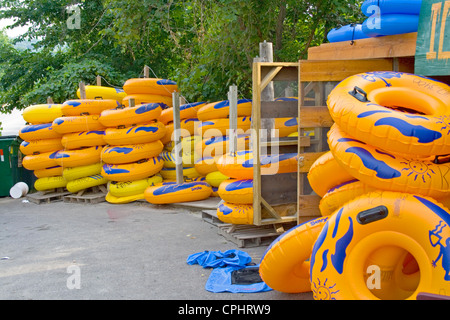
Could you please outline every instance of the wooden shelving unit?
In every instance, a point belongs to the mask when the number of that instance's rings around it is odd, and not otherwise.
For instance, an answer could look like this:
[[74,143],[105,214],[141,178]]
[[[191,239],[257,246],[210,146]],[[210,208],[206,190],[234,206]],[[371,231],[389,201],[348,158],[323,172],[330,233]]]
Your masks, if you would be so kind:
[[274,126],[274,118],[283,118],[298,117],[298,101],[262,101],[262,91],[271,83],[277,81],[298,82],[298,63],[285,63],[253,62],[253,85],[252,142],[254,175],[253,184],[254,199],[253,204],[254,217],[253,224],[257,226],[271,224],[276,225],[284,223],[297,221],[296,206],[297,198],[297,173],[288,173],[272,175],[261,175],[261,165],[260,160],[262,155],[274,153],[297,153],[298,138],[273,138],[269,135]]

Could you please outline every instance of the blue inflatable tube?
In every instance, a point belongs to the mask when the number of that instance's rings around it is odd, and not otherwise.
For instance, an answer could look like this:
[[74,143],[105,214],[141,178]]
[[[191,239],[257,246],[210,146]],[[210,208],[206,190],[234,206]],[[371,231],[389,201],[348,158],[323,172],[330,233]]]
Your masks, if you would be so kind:
[[327,34],[327,38],[329,42],[336,42],[349,41],[368,38],[368,37],[362,30],[362,24],[350,24],[345,26],[334,28]]
[[361,5],[361,10],[363,14],[369,17],[375,14],[381,15],[392,14],[400,14],[419,15],[421,7],[422,0],[367,0]]
[[362,30],[367,36],[371,37],[384,36],[416,32],[418,31],[419,15],[395,14],[387,14],[389,15],[374,16],[367,19],[363,22],[362,26]]

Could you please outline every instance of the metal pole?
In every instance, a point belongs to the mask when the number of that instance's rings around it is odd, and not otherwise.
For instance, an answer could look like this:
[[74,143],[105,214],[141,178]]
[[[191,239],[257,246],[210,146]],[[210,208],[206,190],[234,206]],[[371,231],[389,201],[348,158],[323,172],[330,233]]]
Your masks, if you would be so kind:
[[172,92],[173,104],[173,113],[174,125],[173,140],[175,144],[174,147],[175,152],[176,174],[176,181],[178,185],[184,182],[183,175],[182,150],[181,140],[180,119],[180,99],[179,92]]
[[229,133],[229,150],[231,154],[235,154],[237,151],[237,113],[237,87],[238,86],[234,85],[230,86],[228,94],[229,106],[229,124],[230,128]]

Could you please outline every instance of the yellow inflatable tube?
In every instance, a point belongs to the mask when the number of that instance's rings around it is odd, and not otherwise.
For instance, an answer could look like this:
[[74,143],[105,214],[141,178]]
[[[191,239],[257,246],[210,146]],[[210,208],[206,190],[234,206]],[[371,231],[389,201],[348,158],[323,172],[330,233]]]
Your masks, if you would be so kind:
[[207,174],[205,179],[207,183],[208,183],[213,187],[214,187],[218,188],[222,182],[223,182],[229,179],[230,178],[224,175],[219,171],[215,171]]
[[109,203],[114,204],[124,204],[132,202],[139,200],[144,200],[145,198],[144,193],[127,196],[119,197],[112,195],[109,191],[104,199]]
[[101,115],[102,111],[110,109],[115,108],[121,105],[120,103],[115,100],[109,99],[110,100],[90,99],[82,99],[78,100],[69,100],[64,102],[61,108],[61,110],[64,116],[70,116],[93,115]]
[[62,135],[68,133],[87,131],[94,131],[98,130],[100,131],[106,128],[100,123],[99,119],[100,115],[84,115],[82,116],[77,116],[61,117],[54,120],[52,126],[54,130],[58,133]]
[[[160,172],[160,173],[164,180],[176,180],[176,168],[163,168]],[[196,171],[195,167],[186,167],[184,168],[183,169],[183,176],[186,180],[187,177],[188,179],[193,178],[199,177],[201,175]]]
[[273,289],[281,292],[292,293],[311,292],[311,283],[309,277],[309,271],[310,265],[309,260],[313,246],[317,238],[329,217],[321,217],[299,225],[287,231],[272,242],[272,243],[266,250],[261,260],[259,271],[261,277],[266,284]]
[[52,123],[46,123],[44,124],[26,125],[19,130],[19,136],[22,140],[29,141],[45,139],[61,138],[61,134],[54,130]]
[[[229,136],[217,136],[219,137],[214,137],[202,139],[195,143],[195,152],[198,156],[203,158],[219,156],[226,154],[230,151]],[[236,140],[237,142],[237,151],[248,151],[250,144],[250,135],[238,135]]]
[[377,189],[372,187],[357,180],[351,180],[336,186],[332,188],[324,195],[320,201],[319,205],[319,209],[322,216],[328,216],[332,214],[346,203],[358,197],[370,192],[376,191]]
[[155,175],[155,176],[148,178],[137,180],[120,182],[112,181],[108,183],[108,190],[111,195],[120,198],[133,196],[142,194],[142,199],[144,199],[143,195],[147,187],[155,185],[163,182],[163,178],[159,175]]
[[67,167],[63,169],[62,174],[63,178],[67,181],[70,181],[78,179],[89,176],[93,176],[101,173],[102,164],[101,162],[97,162],[97,163],[80,166],[72,167]]
[[76,193],[80,191],[91,187],[103,185],[107,183],[108,181],[107,179],[103,177],[99,174],[91,176],[90,176],[77,179],[67,182],[66,188],[69,192],[74,193]]
[[[106,100],[109,99],[115,100],[121,103],[122,99],[126,96],[126,94],[122,88],[114,88],[110,87],[100,86],[87,85],[85,87],[86,99],[102,99]],[[81,94],[80,89],[78,89],[76,94],[79,99],[81,99]]]
[[245,204],[235,204],[224,202],[219,205],[217,209],[217,216],[219,220],[225,223],[237,224],[248,225],[253,225],[253,206]]
[[[206,104],[205,102],[197,102],[195,103],[191,103],[185,104],[180,106],[180,120],[192,118],[197,118],[197,113],[200,108]],[[173,108],[168,108],[162,111],[159,121],[163,122],[165,124],[169,124],[167,123],[173,122]]]
[[[223,118],[228,118],[230,105],[229,104],[229,100],[223,100],[225,101],[220,101],[212,103],[207,104],[203,106],[198,110],[197,115],[198,119],[202,121]],[[248,99],[239,99],[237,102],[237,117],[247,117],[251,116],[252,112],[252,100]]]
[[42,169],[38,169],[33,171],[34,175],[38,178],[50,177],[57,176],[61,176],[63,173],[63,168],[60,166],[53,166],[55,167],[51,167]]
[[218,196],[226,202],[236,204],[253,204],[253,180],[251,179],[240,180],[236,179],[229,179],[220,183],[218,190]]
[[51,139],[46,139],[27,141],[22,141],[19,147],[21,152],[25,155],[29,155],[41,153],[52,152],[62,150],[63,146],[61,142],[61,138],[55,138]]
[[138,105],[134,107],[116,108],[102,111],[100,119],[101,124],[107,127],[111,127],[128,126],[140,124],[147,123],[157,120],[161,114],[162,109],[160,103],[152,103],[146,104]]
[[166,131],[165,125],[158,121],[153,123],[139,125],[123,128],[106,128],[105,133],[104,140],[110,145],[117,145],[138,144],[152,142],[160,139],[164,136]]
[[158,140],[152,142],[141,144],[128,145],[114,146],[107,146],[103,147],[101,154],[101,158],[103,162],[110,164],[122,164],[134,162],[144,159],[152,158],[159,155],[163,149],[163,144]]
[[180,184],[174,183],[165,183],[150,187],[149,187],[144,191],[145,199],[150,203],[155,204],[163,204],[198,201],[206,199],[212,194],[212,190],[209,184],[205,182],[185,182]]
[[[200,135],[204,138],[218,137],[227,135],[230,127],[230,123],[228,118],[221,118],[219,119],[215,119],[204,121],[199,124],[196,129],[196,135]],[[237,127],[240,132],[244,133],[251,128],[251,117],[238,117],[237,122]]]
[[130,181],[143,179],[154,175],[159,172],[162,168],[164,163],[161,158],[158,156],[142,161],[133,163],[123,164],[103,164],[101,175],[109,180],[114,181]]
[[59,151],[54,157],[56,164],[57,164],[63,167],[76,167],[88,165],[93,164],[100,162],[101,153],[102,147],[100,146],[96,146],[94,147],[90,147],[82,149],[64,150]]
[[[329,218],[314,244],[311,256],[310,274],[311,284],[315,299],[340,300],[371,300],[384,299],[389,300],[410,299],[414,300],[420,292],[445,295],[450,295],[450,266],[446,261],[450,236],[450,215],[447,209],[430,198],[412,194],[384,191],[377,191],[357,198],[345,205]],[[404,266],[412,263],[404,260],[410,255],[417,264],[417,268],[404,270]],[[373,277],[374,264],[378,264],[378,275],[388,274],[391,276],[379,278]]]
[[134,94],[132,95],[127,95],[122,101],[123,106],[128,107],[132,106],[131,105],[131,100],[134,99],[135,106],[139,106],[139,105],[156,103],[160,104],[163,109],[170,107],[172,107],[173,104],[171,96],[156,95],[144,94]]
[[61,139],[61,143],[65,149],[77,149],[85,147],[102,146],[106,144],[104,138],[105,132],[101,130],[96,130],[92,131],[87,131],[68,133],[63,135]]
[[[227,154],[218,158],[216,164],[219,171],[226,176],[237,179],[253,179],[253,151],[238,151],[235,155]],[[269,155],[262,156],[260,161],[261,175],[270,175],[282,173],[297,172],[297,160],[298,156],[297,153],[285,153],[287,154]]]
[[368,144],[381,149],[401,154],[408,154],[415,157],[420,156],[450,154],[450,137],[447,116],[450,112],[450,86],[441,82],[422,76],[398,72],[368,72],[350,77],[338,84],[328,97],[328,106],[332,117],[344,132]]
[[67,183],[65,179],[61,176],[53,176],[51,177],[45,177],[37,179],[34,184],[34,188],[38,191],[42,191],[59,188],[63,188],[65,187]]
[[62,106],[61,104],[41,104],[37,105],[33,105],[26,107],[23,111],[22,116],[25,121],[31,124],[42,124],[49,123],[53,122],[56,118],[64,116],[63,115],[61,110]]
[[23,167],[27,169],[28,170],[35,170],[44,169],[58,165],[58,164],[55,159],[59,151],[55,151],[53,152],[49,152],[37,154],[27,155],[23,158],[22,163]]
[[127,95],[142,94],[160,95],[172,97],[172,93],[178,91],[178,87],[176,82],[167,79],[151,78],[133,78],[127,80],[124,85],[123,88]]
[[311,187],[316,194],[322,197],[331,189],[341,184],[355,179],[352,175],[345,170],[334,158],[333,154],[330,151],[326,152],[317,159],[310,168],[310,169],[307,175],[308,180]]
[[381,190],[386,190],[419,194],[436,198],[442,198],[448,195],[450,176],[450,162],[438,163],[433,162],[434,158],[420,160],[422,159],[407,158],[375,148],[349,136],[340,129],[335,123],[330,130],[328,142],[335,159],[350,175],[368,185]]
[[216,171],[218,171],[217,166],[215,162],[215,158],[213,157],[207,157],[200,159],[195,162],[195,168],[198,173],[203,176],[205,176],[209,173]]

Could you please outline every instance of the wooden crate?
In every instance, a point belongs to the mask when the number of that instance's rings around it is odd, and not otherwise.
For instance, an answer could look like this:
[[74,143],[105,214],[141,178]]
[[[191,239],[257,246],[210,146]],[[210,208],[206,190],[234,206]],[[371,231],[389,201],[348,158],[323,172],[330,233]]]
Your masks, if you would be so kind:
[[[298,118],[298,101],[263,101],[262,93],[272,82],[283,81],[290,83],[298,81],[298,63],[287,63],[253,62],[252,135],[253,166],[254,170],[253,181],[253,192],[254,196],[253,207],[254,214],[253,224],[257,226],[273,224],[277,225],[297,221],[296,211],[297,193],[297,173],[289,173],[273,175],[261,175],[261,165],[260,160],[262,155],[278,153],[297,153],[298,137],[273,139],[269,136],[274,124],[274,118]],[[308,138],[304,138],[303,143],[308,143]]]

